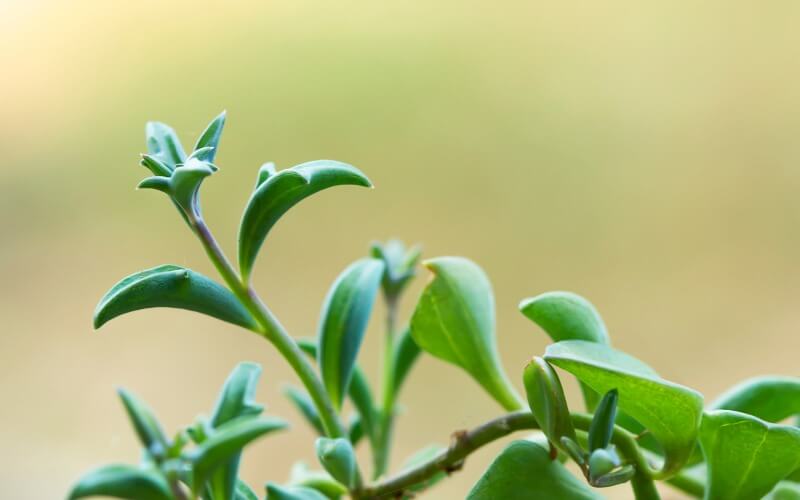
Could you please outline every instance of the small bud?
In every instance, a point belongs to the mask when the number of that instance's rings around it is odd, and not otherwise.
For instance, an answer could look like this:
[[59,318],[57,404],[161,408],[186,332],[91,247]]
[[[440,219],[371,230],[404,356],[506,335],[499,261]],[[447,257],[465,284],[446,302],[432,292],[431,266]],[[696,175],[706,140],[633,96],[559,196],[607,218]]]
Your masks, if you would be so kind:
[[319,438],[316,442],[316,450],[317,456],[321,464],[325,469],[334,479],[343,484],[349,489],[356,489],[360,481],[360,477],[354,451],[352,445],[347,439],[341,438],[334,439],[326,438]]
[[560,446],[562,443],[561,438],[566,437],[575,442],[577,441],[571,418],[560,380],[551,366],[541,358],[536,357],[526,366],[523,377],[528,403],[542,431],[554,445]]
[[588,436],[589,446],[590,451],[608,447],[614,431],[614,424],[616,416],[618,397],[618,391],[614,389],[606,393],[598,405],[591,423]]
[[635,468],[629,464],[622,467],[618,470],[598,477],[592,481],[592,485],[596,487],[608,487],[618,485],[629,481],[635,474]]
[[594,450],[589,457],[589,467],[590,477],[592,481],[607,474],[619,466],[619,459],[613,451],[604,448]]

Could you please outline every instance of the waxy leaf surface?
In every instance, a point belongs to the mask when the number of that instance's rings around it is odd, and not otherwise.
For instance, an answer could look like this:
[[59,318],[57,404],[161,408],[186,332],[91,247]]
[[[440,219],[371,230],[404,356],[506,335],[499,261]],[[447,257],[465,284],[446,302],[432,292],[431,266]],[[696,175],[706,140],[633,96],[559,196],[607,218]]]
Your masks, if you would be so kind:
[[169,446],[168,441],[160,424],[150,408],[146,404],[131,393],[120,387],[118,393],[136,433],[141,443],[150,454],[164,454]]
[[172,500],[173,496],[165,478],[157,470],[146,470],[126,465],[109,465],[88,473],[74,486],[68,497],[71,500],[90,497],[104,496],[132,500]]
[[195,152],[203,150],[203,154],[199,156],[195,155],[198,159],[209,162],[213,162],[217,153],[222,132],[225,124],[226,116],[226,112],[224,111],[213,119],[198,139],[194,147]]
[[147,123],[145,128],[146,142],[148,153],[166,165],[170,170],[174,170],[175,166],[184,162],[186,158],[186,154],[175,131],[166,124],[159,122],[152,121]]
[[721,409],[732,410],[752,415],[769,422],[779,422],[791,416],[800,415],[800,377],[763,376],[747,380],[729,390],[710,405],[710,409]]
[[311,488],[300,486],[282,486],[272,483],[268,483],[266,488],[267,492],[266,500],[326,500],[329,498],[317,491]]
[[358,468],[354,450],[351,443],[346,438],[337,438],[335,439],[322,437],[317,439],[315,446],[318,459],[327,472],[336,480],[351,489],[356,487],[360,480],[360,473]]

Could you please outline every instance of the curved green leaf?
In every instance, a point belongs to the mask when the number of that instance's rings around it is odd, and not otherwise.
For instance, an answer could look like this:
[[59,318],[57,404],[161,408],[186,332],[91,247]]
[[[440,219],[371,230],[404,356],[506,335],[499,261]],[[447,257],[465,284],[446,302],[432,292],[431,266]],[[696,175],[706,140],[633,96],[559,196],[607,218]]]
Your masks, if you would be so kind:
[[588,437],[589,451],[606,448],[609,444],[614,431],[616,413],[618,398],[618,390],[612,389],[604,395],[596,410],[590,426]]
[[89,497],[102,496],[133,500],[172,500],[173,498],[170,488],[165,478],[158,471],[151,469],[147,470],[127,465],[110,465],[102,467],[87,474],[78,481],[69,494],[68,499],[72,500]]
[[126,313],[147,308],[160,307],[180,308],[199,312],[250,329],[256,329],[257,325],[249,313],[230,291],[205,276],[185,268],[173,265],[164,265],[139,272],[125,278],[111,288],[100,301],[95,310],[94,317],[94,327],[99,328],[111,319]]
[[281,486],[271,482],[266,485],[267,495],[266,500],[325,500],[328,498],[314,489],[301,486]]
[[494,460],[478,482],[469,493],[467,500],[552,500],[556,499],[571,500],[597,500],[603,498],[569,472],[559,461],[550,459],[548,450],[530,441],[515,441],[502,451]]
[[[261,414],[264,407],[253,400],[258,380],[261,373],[260,365],[250,362],[242,362],[236,366],[227,379],[221,391],[210,421],[210,426],[216,429],[227,423],[239,418],[256,416]],[[240,454],[236,454],[225,464],[214,471],[209,480],[210,497],[214,500],[223,500],[234,499],[237,482]]]
[[314,429],[317,434],[321,436],[325,434],[324,428],[318,412],[310,396],[304,391],[292,386],[288,386],[284,388],[284,394],[290,401],[304,418],[309,425]]
[[360,482],[360,474],[352,445],[346,438],[337,438],[335,439],[322,437],[317,439],[315,446],[317,456],[321,464],[330,475],[337,481],[351,489],[356,488]]
[[139,183],[138,188],[145,189],[153,189],[163,192],[169,196],[182,212],[185,217],[190,216],[197,218],[201,218],[198,193],[203,180],[214,173],[218,168],[212,164],[190,156],[183,165],[177,165],[168,178],[158,175],[146,178]]
[[370,253],[372,257],[384,261],[386,268],[382,282],[382,287],[388,300],[396,300],[415,275],[416,269],[421,253],[421,247],[417,245],[409,249],[399,240],[393,239],[385,243],[375,242],[371,245]]
[[241,453],[242,449],[254,440],[268,433],[287,428],[287,423],[280,419],[274,418],[264,418],[244,417],[228,422],[217,429],[194,449],[187,453],[187,457],[192,463],[195,490],[199,491],[201,487],[216,469],[222,466]]
[[268,176],[259,175],[259,181],[266,177],[255,190],[244,212],[239,231],[239,262],[242,275],[245,280],[249,280],[257,254],[272,226],[294,205],[308,196],[327,188],[340,185],[353,185],[371,187],[371,183],[364,174],[354,167],[340,162],[329,160],[319,160],[301,164]]
[[800,484],[790,481],[781,481],[763,500],[800,500]]
[[791,416],[800,415],[800,378],[795,377],[763,376],[747,380],[734,387],[720,397],[710,405],[710,409],[722,409],[738,411],[749,414],[769,422],[779,422]]
[[324,384],[335,406],[339,408],[349,387],[356,358],[362,341],[384,269],[384,264],[376,259],[361,259],[348,267],[335,281],[328,294],[323,307],[319,330],[319,344],[318,360]]
[[170,170],[174,170],[177,164],[182,164],[186,158],[186,154],[175,131],[167,125],[160,122],[151,121],[146,124],[145,130],[146,142],[148,153],[166,165]]
[[237,480],[235,489],[235,493],[234,500],[259,500],[258,496],[252,488],[241,480]]
[[753,500],[762,498],[779,482],[800,466],[800,430],[792,426],[772,424],[747,414],[726,410],[717,410],[704,414],[702,422],[700,440],[707,467],[708,480],[705,500]]
[[218,150],[220,138],[225,124],[226,116],[226,111],[224,111],[213,119],[198,139],[194,147],[194,151],[204,150],[205,152],[200,156],[195,155],[198,159],[209,162],[213,162]]
[[571,373],[600,394],[617,388],[619,394],[618,406],[648,429],[664,450],[665,462],[658,477],[667,477],[679,471],[687,461],[695,445],[702,413],[703,399],[702,395],[691,389],[662,379],[646,365],[637,359],[599,343],[575,340],[555,343],[547,347],[545,357],[546,361]]
[[170,446],[161,426],[150,408],[143,402],[131,393],[122,388],[118,388],[118,393],[136,433],[140,441],[146,449],[152,455],[159,456],[164,454]]
[[559,448],[563,447],[561,437],[566,437],[575,442],[577,439],[562,386],[556,373],[550,365],[541,358],[534,357],[524,370],[523,379],[529,406],[539,425],[541,430],[552,444]]
[[464,369],[499,403],[507,410],[517,410],[522,408],[521,400],[503,371],[497,350],[495,335],[495,308],[491,286],[485,274],[475,263],[460,257],[439,257],[422,263],[433,272],[434,276],[421,295],[411,320],[411,335],[418,346],[434,356]]
[[314,470],[309,469],[308,465],[303,462],[296,462],[293,466],[290,472],[290,484],[293,486],[302,486],[316,490],[328,498],[335,500],[339,498],[347,492],[347,489],[340,483],[334,480],[327,472]]

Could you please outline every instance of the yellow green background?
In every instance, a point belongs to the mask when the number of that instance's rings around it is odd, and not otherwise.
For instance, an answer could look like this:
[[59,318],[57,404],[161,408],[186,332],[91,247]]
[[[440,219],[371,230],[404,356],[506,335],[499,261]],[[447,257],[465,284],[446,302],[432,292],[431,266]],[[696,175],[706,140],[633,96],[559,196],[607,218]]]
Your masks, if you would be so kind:
[[[171,123],[189,145],[212,117],[227,108],[228,120],[218,160],[221,170],[203,186],[204,213],[226,249],[234,253],[238,219],[261,163],[274,159],[280,168],[311,159],[334,158],[357,165],[374,180],[376,189],[335,188],[297,206],[274,228],[257,267],[256,288],[295,336],[313,335],[326,288],[345,265],[366,253],[370,241],[395,236],[425,245],[425,256],[464,255],[483,265],[495,285],[500,350],[509,374],[518,385],[523,364],[546,346],[546,336],[515,309],[520,298],[562,288],[586,295],[602,312],[617,346],[652,364],[668,379],[694,387],[712,398],[742,378],[762,373],[798,375],[800,304],[800,35],[797,2],[601,2],[349,1],[205,2],[0,0],[0,444],[0,497],[19,499],[61,498],[80,473],[105,462],[138,460],[137,445],[113,389],[125,385],[150,403],[170,430],[211,409],[219,385],[238,360],[254,360],[265,366],[258,397],[273,413],[296,421],[293,431],[264,439],[246,452],[242,475],[257,489],[267,480],[284,480],[294,459],[314,462],[312,436],[280,393],[282,385],[296,380],[269,345],[254,335],[214,320],[184,311],[150,310],[115,320],[98,333],[91,330],[91,313],[99,297],[123,275],[162,263],[180,264],[216,276],[174,209],[160,193],[133,190],[146,171],[137,165],[146,119]],[[464,373],[427,356],[412,374],[405,389],[393,464],[429,442],[447,443],[449,434],[497,415],[500,410]],[[461,499],[502,443],[480,452],[427,498]],[[359,360],[368,372],[377,375],[382,323],[376,317]],[[403,305],[407,314],[427,276],[423,272]],[[625,486],[608,492],[614,498],[630,497]]]

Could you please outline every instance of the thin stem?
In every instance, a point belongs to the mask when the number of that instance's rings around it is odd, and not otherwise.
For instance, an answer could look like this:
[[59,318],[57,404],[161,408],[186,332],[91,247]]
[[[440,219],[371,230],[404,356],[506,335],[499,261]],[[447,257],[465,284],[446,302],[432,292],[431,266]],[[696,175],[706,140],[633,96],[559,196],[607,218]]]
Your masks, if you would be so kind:
[[341,437],[345,435],[345,430],[319,378],[301,350],[279,321],[260,299],[250,284],[243,283],[238,274],[220,247],[202,218],[189,213],[188,217],[193,230],[200,240],[210,259],[228,286],[251,314],[258,324],[259,328],[256,332],[268,339],[278,350],[298,375],[315,404],[320,415],[326,435],[330,437]]
[[386,330],[384,338],[383,374],[382,387],[382,402],[378,432],[378,442],[374,454],[374,466],[373,477],[378,478],[387,471],[390,458],[394,418],[394,406],[395,402],[394,385],[394,365],[395,335],[397,327],[398,300],[396,296],[386,296]]

